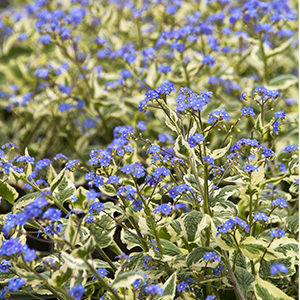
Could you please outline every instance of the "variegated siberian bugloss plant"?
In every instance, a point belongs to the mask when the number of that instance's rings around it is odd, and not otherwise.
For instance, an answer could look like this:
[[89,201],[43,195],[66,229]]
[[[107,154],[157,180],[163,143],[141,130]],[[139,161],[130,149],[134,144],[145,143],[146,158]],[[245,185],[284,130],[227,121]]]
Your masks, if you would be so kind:
[[298,295],[298,176],[297,51],[298,47],[296,1],[268,1],[98,1],[90,0],[54,1],[40,0],[17,8],[2,11],[0,15],[1,51],[0,81],[1,127],[0,172],[1,220],[0,268],[1,300],[27,295],[31,299],[206,299],[259,299],[296,299]]

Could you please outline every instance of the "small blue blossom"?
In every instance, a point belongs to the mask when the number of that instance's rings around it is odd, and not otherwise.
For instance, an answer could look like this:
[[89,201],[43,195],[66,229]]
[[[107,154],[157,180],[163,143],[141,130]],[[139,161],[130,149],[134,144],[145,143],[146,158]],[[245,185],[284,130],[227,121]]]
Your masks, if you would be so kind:
[[165,133],[163,133],[159,135],[158,138],[159,142],[165,143],[169,141],[169,142],[173,142],[173,138],[169,135]]
[[41,170],[45,168],[51,164],[51,160],[46,158],[41,160],[40,160],[36,162],[35,169],[36,170]]
[[214,158],[210,157],[212,156],[206,155],[208,156],[203,157],[204,160],[212,166],[214,166]]
[[18,290],[23,286],[25,285],[25,280],[21,278],[14,277],[10,279],[9,278],[8,285],[8,290],[16,292]]
[[167,73],[172,72],[172,68],[168,65],[164,65],[162,64],[160,65],[159,65],[157,70],[161,73]]
[[285,112],[283,111],[278,111],[277,113],[276,111],[274,115],[276,119],[280,119],[281,120],[286,118],[287,117]]
[[271,206],[279,206],[281,208],[287,207],[287,201],[285,199],[281,198],[278,198],[276,199],[271,202]]
[[269,217],[263,213],[256,213],[254,216],[254,220],[257,221],[261,221],[268,222]]
[[145,122],[141,121],[137,122],[137,128],[142,131],[146,130],[147,128]]
[[288,268],[283,264],[277,264],[279,263],[272,265],[270,268],[270,274],[273,275],[277,274],[278,272],[282,273],[286,273],[288,272]]
[[96,202],[89,205],[89,213],[94,213],[92,212],[97,211],[99,212],[104,209],[104,207],[103,203],[100,202]]
[[278,237],[279,238],[283,237],[285,236],[285,232],[283,230],[279,229],[271,229],[273,230],[269,231],[269,235],[274,238]]
[[152,284],[150,285],[145,288],[145,292],[152,295],[158,295],[158,294],[162,295],[164,291],[163,287],[159,286],[161,285],[154,284]]
[[184,291],[188,286],[189,285],[188,282],[183,281],[178,284],[177,285],[177,291],[180,292]]
[[253,108],[249,107],[243,107],[241,110],[241,114],[247,116],[255,116],[255,114],[253,110]]
[[218,109],[210,113],[208,119],[207,123],[209,124],[213,124],[215,122],[219,120],[219,121],[224,119],[228,121],[230,121],[230,117],[226,111],[225,109]]
[[206,261],[214,262],[215,261],[220,261],[220,259],[219,255],[215,252],[207,252],[203,255],[203,259]]
[[155,214],[159,212],[165,215],[169,215],[170,214],[172,209],[169,205],[164,203],[165,204],[160,205],[155,208],[153,212],[155,213]]
[[93,189],[92,189],[86,192],[86,194],[87,200],[91,200],[92,201],[97,200],[95,199],[101,195],[101,194],[97,192]]
[[65,165],[66,169],[69,169],[74,166],[79,165],[79,160],[69,160]]
[[109,177],[106,183],[109,184],[118,184],[120,180],[120,177],[115,175],[113,175]]
[[188,141],[190,148],[194,148],[195,147],[203,141],[204,141],[204,139],[203,135],[199,133],[195,133],[194,135],[189,137],[188,140]]
[[10,265],[11,267],[11,262],[5,259],[2,259],[0,263],[0,272],[5,273],[7,273],[9,269]]
[[207,65],[211,68],[215,63],[215,58],[211,55],[204,55],[202,59],[202,64]]
[[104,268],[99,268],[98,267],[97,272],[101,277],[107,276],[108,275],[108,271]]
[[298,149],[298,145],[296,144],[292,145],[289,145],[282,149],[280,152],[285,152],[289,153],[293,151],[297,151]]
[[81,284],[76,286],[75,286],[71,288],[68,292],[68,296],[70,296],[74,298],[72,299],[79,300],[81,299],[83,294],[85,290],[85,289]]
[[58,209],[52,208],[48,208],[48,209],[43,215],[43,219],[50,219],[52,221],[58,221],[61,217],[61,211]]
[[250,173],[254,171],[258,171],[258,168],[251,164],[248,163],[246,164],[242,167],[242,171],[243,170],[246,172]]
[[48,77],[49,73],[48,69],[44,68],[40,68],[42,69],[38,69],[34,72],[34,76],[35,75],[40,78],[43,79],[49,78]]
[[174,210],[176,211],[181,210],[187,212],[189,212],[189,210],[187,206],[187,204],[183,203],[177,203],[176,205],[175,203]]

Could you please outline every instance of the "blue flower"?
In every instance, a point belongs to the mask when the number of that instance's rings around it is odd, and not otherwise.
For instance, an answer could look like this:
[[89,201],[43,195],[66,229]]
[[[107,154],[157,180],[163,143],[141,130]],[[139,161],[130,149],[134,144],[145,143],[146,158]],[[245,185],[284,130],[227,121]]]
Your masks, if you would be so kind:
[[187,204],[183,203],[177,203],[176,205],[175,203],[174,209],[175,211],[182,210],[184,211],[189,212],[189,210],[187,206]]
[[220,261],[220,259],[219,255],[215,252],[207,252],[203,255],[203,259],[206,261],[214,262],[215,261]]
[[36,170],[41,170],[45,168],[51,164],[51,160],[46,158],[41,160],[40,160],[36,162],[35,169]]
[[212,67],[215,63],[215,58],[213,56],[209,55],[204,55],[202,59],[202,63],[205,65],[209,65],[207,66]]
[[226,111],[225,109],[218,109],[210,113],[208,119],[207,123],[209,124],[213,124],[215,122],[219,120],[223,120],[224,119],[228,121],[230,121],[230,117]]
[[189,137],[188,140],[188,141],[190,148],[194,148],[195,147],[199,144],[200,144],[200,142],[204,141],[204,139],[203,135],[199,133],[195,133],[194,135]]
[[202,158],[212,166],[214,166],[214,158],[213,158],[208,155]]
[[146,130],[147,128],[145,124],[146,123],[142,121],[138,121],[140,122],[137,122],[137,128],[142,131]]
[[150,285],[145,288],[145,292],[152,295],[158,294],[162,295],[164,291],[163,287],[159,286],[161,285],[154,284],[152,284]]
[[48,78],[49,73],[48,69],[44,68],[40,68],[42,69],[37,69],[34,73],[34,75],[38,76],[39,78],[44,79]]
[[269,235],[274,238],[278,237],[279,238],[283,237],[285,236],[285,232],[283,230],[279,229],[271,229],[273,230],[269,231]]
[[257,220],[261,221],[268,222],[269,217],[263,213],[256,213],[254,216],[254,220],[257,221]]
[[250,173],[254,171],[258,171],[258,168],[253,165],[252,165],[248,163],[246,164],[242,167],[242,170],[246,171],[244,172],[248,172]]
[[281,120],[286,118],[287,117],[285,112],[283,111],[278,111],[277,113],[276,111],[274,115],[276,119],[280,119]]
[[285,199],[281,198],[276,198],[278,199],[273,200],[270,205],[273,206],[279,206],[281,208],[287,207],[287,201]]
[[165,73],[172,72],[172,68],[168,65],[164,65],[162,64],[158,66],[158,71],[161,73]]
[[289,153],[293,151],[297,151],[298,147],[298,145],[296,144],[292,145],[289,145],[282,149],[280,152],[285,152]]
[[120,177],[115,175],[113,175],[109,177],[106,183],[109,184],[118,184],[120,180]]
[[169,141],[170,142],[174,141],[173,140],[173,139],[169,134],[163,133],[159,135],[158,138],[159,142],[165,143]]
[[34,260],[37,256],[36,251],[33,249],[26,248],[28,249],[24,250],[23,257],[25,261],[29,261],[30,262]]
[[21,287],[25,285],[25,280],[21,278],[18,278],[15,277],[11,278],[8,282],[8,288],[10,291],[14,291],[15,292],[21,288]]
[[288,272],[288,268],[283,264],[277,264],[279,263],[272,265],[270,268],[270,274],[273,275],[277,274],[278,272],[282,273],[286,273]]
[[154,212],[155,214],[159,212],[165,215],[169,215],[170,214],[172,209],[169,205],[164,203],[164,204],[157,206],[154,210]]
[[87,200],[91,200],[92,201],[97,200],[95,199],[101,195],[101,194],[97,192],[93,189],[92,189],[86,192],[86,194]]
[[79,300],[81,299],[83,294],[85,290],[85,289],[81,284],[76,286],[75,286],[68,291],[68,296],[70,296],[74,298],[75,300]]
[[79,160],[69,160],[65,165],[66,169],[70,169],[70,168],[79,164]]
[[97,272],[101,277],[107,276],[108,275],[108,271],[104,268],[99,268],[98,267]]
[[212,300],[216,298],[216,296],[214,295],[209,295],[204,299],[207,300]]
[[58,209],[52,208],[48,208],[48,209],[43,215],[43,219],[50,219],[52,221],[58,221],[61,217],[61,211]]
[[0,263],[0,272],[5,273],[7,273],[9,269],[10,265],[11,267],[11,262],[5,259],[2,259]]
[[184,291],[188,285],[188,282],[183,281],[178,284],[177,285],[177,291],[180,292]]
[[100,212],[103,208],[104,210],[104,206],[103,203],[99,202],[96,202],[89,205],[89,211],[87,212],[92,213],[95,211],[97,211]]
[[241,113],[242,115],[251,116],[255,116],[255,114],[253,110],[253,108],[249,107],[244,107],[241,109]]
[[39,39],[38,41],[39,41],[44,44],[49,44],[51,42],[51,38],[49,34],[42,34]]

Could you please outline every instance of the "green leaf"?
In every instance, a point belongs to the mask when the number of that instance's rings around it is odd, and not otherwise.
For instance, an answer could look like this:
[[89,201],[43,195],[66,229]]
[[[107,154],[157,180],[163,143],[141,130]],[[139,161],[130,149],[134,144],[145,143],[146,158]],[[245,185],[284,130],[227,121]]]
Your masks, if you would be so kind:
[[[213,196],[210,200],[213,204],[215,202],[220,204],[221,206],[223,201],[228,200],[228,198],[235,194],[238,190],[238,186],[234,185],[228,185],[214,191]],[[232,206],[235,207],[235,205]]]
[[165,123],[168,128],[177,133],[177,130],[175,125],[178,119],[178,118],[174,112],[172,111],[170,111],[170,117],[172,120],[172,121],[168,118],[166,118]]
[[255,277],[245,269],[238,266],[235,267],[235,271],[234,273],[238,282],[238,283],[242,290],[245,297],[247,296],[247,292],[251,287],[252,283],[255,279]]
[[13,205],[15,200],[17,199],[19,194],[18,193],[14,188],[7,183],[5,182],[1,182],[0,185],[0,197],[7,201],[11,204]]
[[[184,175],[183,179],[185,183],[195,190],[198,193],[200,193],[199,187],[195,178],[194,175],[190,174],[186,174],[188,175]],[[203,179],[199,177],[199,180],[202,187],[203,187],[204,183]]]
[[99,227],[94,226],[96,225],[91,224],[89,227],[90,232],[94,237],[98,246],[102,248],[108,247],[112,242],[113,240],[113,236],[115,232],[115,226],[113,221],[109,216],[105,215],[101,215],[101,217],[96,219],[95,222]]
[[68,170],[62,170],[58,176],[54,179],[50,187],[54,197],[62,204],[72,196],[75,194],[76,190],[74,183],[69,179],[70,174]]
[[292,216],[289,216],[285,218],[285,223],[287,227],[288,230],[292,233],[296,234],[299,230],[299,215],[298,213]]
[[144,280],[144,277],[136,272],[131,271],[129,272],[120,272],[116,277],[112,283],[112,287],[116,289],[121,288],[129,288],[131,284],[133,284],[134,281],[140,279],[140,280]]
[[188,158],[190,155],[190,151],[189,144],[185,141],[181,135],[179,135],[176,140],[175,142],[174,149],[176,155],[183,158]]
[[59,270],[54,272],[51,277],[48,281],[51,285],[59,289],[63,284],[64,283],[69,279],[72,274],[72,270],[71,268],[67,268],[65,271]]
[[73,246],[75,246],[78,241],[79,241],[80,235],[78,232],[78,229],[75,222],[74,221],[72,215],[70,215],[68,219],[68,222],[65,230],[64,237],[65,235],[65,240],[71,244]]
[[240,248],[243,254],[251,260],[258,258],[261,258],[266,248],[266,243],[260,240],[258,240],[253,237],[248,237],[240,244]]
[[177,278],[177,274],[176,272],[172,274],[164,284],[163,287],[164,291],[162,296],[157,299],[166,300],[170,300],[174,299],[176,291],[176,284]]
[[202,221],[203,215],[201,212],[196,211],[192,211],[187,214],[182,221],[183,233],[187,240],[191,242],[195,240],[196,236],[196,232],[198,231],[198,227]]
[[231,139],[228,144],[223,148],[217,149],[212,151],[211,155],[209,155],[215,159],[221,158],[222,157],[227,153],[230,148],[231,144]]
[[276,252],[276,257],[279,258],[294,257],[298,257],[298,242],[294,239],[286,237],[284,237],[273,241],[273,242],[270,247],[271,250],[275,252]]
[[52,165],[51,163],[47,168],[47,181],[49,184],[53,184],[52,183],[55,179],[57,176],[57,174],[55,170]]
[[294,36],[283,43],[279,44],[281,45],[273,49],[267,48],[266,50],[266,54],[268,58],[269,58],[276,55],[281,53],[288,49],[292,44],[293,39],[294,41]]
[[175,256],[179,254],[182,254],[179,248],[173,243],[169,241],[164,239],[160,239],[164,254],[164,255]]
[[255,171],[251,173],[251,182],[253,185],[257,185],[258,186],[263,183],[263,182],[265,175],[265,170],[264,166],[260,166],[259,168],[258,166],[258,171]]
[[87,257],[92,254],[96,247],[96,242],[94,236],[90,236],[81,248],[75,250],[73,253],[75,257],[83,258]]
[[62,266],[61,269],[70,268],[77,271],[80,270],[84,270],[88,269],[88,268],[84,261],[80,258],[75,257],[72,252],[71,254],[70,254],[64,251],[61,251],[61,256],[64,262],[65,266]]
[[126,230],[122,230],[121,233],[121,241],[126,245],[129,250],[137,246],[143,248],[141,243],[140,242],[136,233],[132,231]]
[[283,292],[274,285],[269,282],[262,279],[258,276],[257,275],[254,285],[254,290],[257,300],[294,300]]
[[286,75],[281,75],[277,77],[270,80],[268,86],[268,88],[277,89],[283,90],[288,88],[293,85],[298,83],[298,77],[294,75],[290,74],[284,74]]

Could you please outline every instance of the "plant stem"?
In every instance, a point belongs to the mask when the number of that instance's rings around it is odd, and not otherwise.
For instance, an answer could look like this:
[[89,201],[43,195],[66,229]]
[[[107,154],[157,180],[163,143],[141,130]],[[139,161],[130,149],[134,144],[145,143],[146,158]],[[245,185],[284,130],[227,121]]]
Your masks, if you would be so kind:
[[113,271],[117,271],[117,269],[111,260],[104,251],[99,245],[96,245],[96,248],[99,253],[110,266],[112,267]]
[[228,270],[228,272],[232,282],[232,284],[236,293],[238,299],[241,300],[246,300],[238,283],[233,271],[227,254],[226,251],[223,251],[223,255],[225,259],[226,266]]
[[117,300],[122,300],[122,299],[114,289],[100,276],[95,268],[89,263],[87,259],[83,258],[83,259],[85,263],[93,274],[95,275],[103,287],[108,291],[112,293]]

